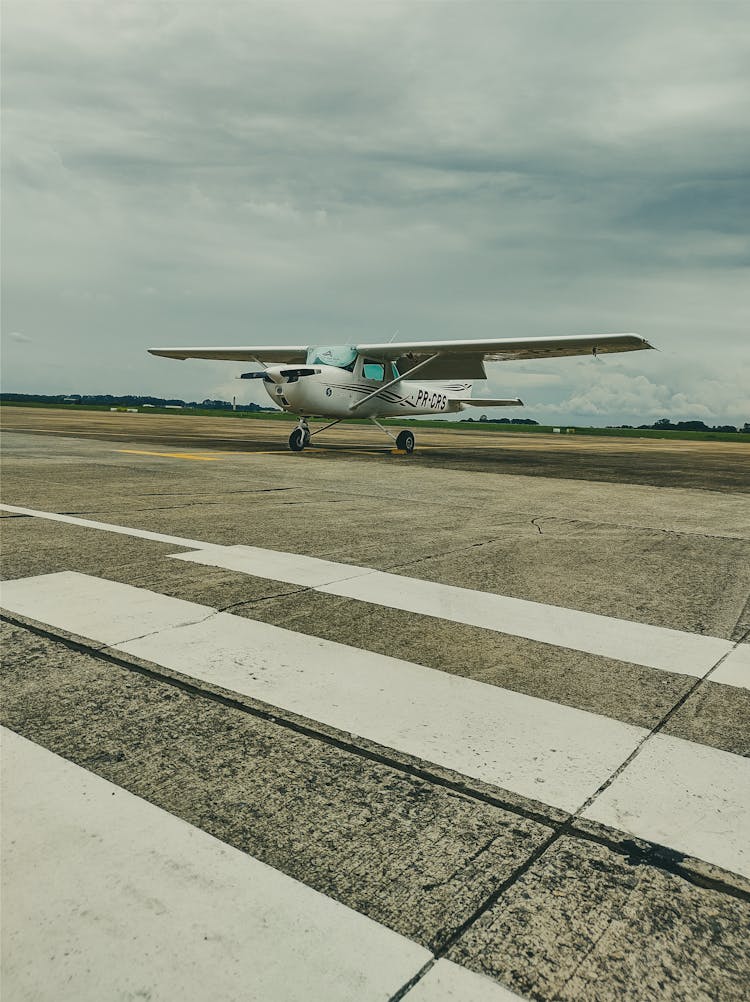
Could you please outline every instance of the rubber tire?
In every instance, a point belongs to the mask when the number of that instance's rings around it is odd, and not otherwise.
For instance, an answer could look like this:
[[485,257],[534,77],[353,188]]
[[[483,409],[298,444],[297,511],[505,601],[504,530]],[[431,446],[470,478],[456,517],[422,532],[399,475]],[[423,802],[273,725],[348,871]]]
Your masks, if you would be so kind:
[[303,430],[296,427],[289,437],[289,449],[295,452],[303,451],[305,445],[305,436]]
[[413,432],[404,430],[398,434],[396,441],[397,448],[409,454],[413,452],[415,445],[415,438]]
[[304,445],[305,447],[309,445],[311,438],[311,434],[309,430],[305,431],[304,438]]

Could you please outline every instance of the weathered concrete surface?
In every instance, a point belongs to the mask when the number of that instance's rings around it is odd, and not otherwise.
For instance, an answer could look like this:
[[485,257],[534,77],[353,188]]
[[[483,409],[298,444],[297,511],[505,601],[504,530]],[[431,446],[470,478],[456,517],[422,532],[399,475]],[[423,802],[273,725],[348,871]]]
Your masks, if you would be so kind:
[[[452,945],[450,957],[532,999],[740,999],[750,984],[746,936],[748,887],[730,874],[640,848],[631,855],[613,830],[578,820],[575,839],[566,837],[561,814],[441,770],[420,771],[420,763],[321,726],[317,734],[292,730],[310,723],[281,713],[276,723],[217,701],[210,685],[202,697],[135,673],[20,628],[11,629],[3,710],[12,728],[433,949]],[[326,450],[294,457],[284,449],[285,425],[226,421],[195,429],[182,424],[183,443],[216,461],[202,462],[138,454],[176,451],[174,417],[146,429],[139,417],[100,415],[100,427],[84,431],[109,440],[6,434],[2,500],[200,540],[267,547],[739,641],[749,628],[750,518],[742,447],[685,449],[679,444],[559,440],[524,442],[522,456],[505,461],[483,435],[468,458],[452,451],[463,443],[446,439],[426,457],[400,457],[360,448],[363,427],[351,427]],[[169,559],[178,547],[28,518],[2,518],[4,577],[70,570],[96,575],[508,688],[739,754],[750,753],[747,693],[741,689],[311,591],[275,581]]]
[[449,954],[452,960],[494,977],[526,998],[575,1002],[610,998],[646,1002],[654,999],[699,1002],[745,1000],[750,979],[750,961],[746,933],[750,918],[749,903],[690,883],[663,870],[636,864],[606,848],[562,838],[543,855],[462,938]]
[[497,884],[508,878],[549,834],[551,829],[522,817],[451,793],[409,776],[236,710],[194,696],[15,628],[4,626],[2,724],[144,798],[271,865],[427,946],[440,942],[472,914]]
[[750,691],[732,686],[719,685],[709,679],[675,712],[664,728],[665,733],[745,756],[750,756]]
[[307,1002],[311,997],[333,1002],[379,1002],[394,995],[431,960],[428,950],[219,840],[3,727],[4,868],[3,873],[3,997],[48,1002],[99,1002],[103,999],[207,999],[219,1002],[248,998],[270,1002]]
[[5,579],[63,570],[98,575],[323,638],[359,647],[606,715],[643,726],[655,726],[694,682],[689,678],[485,630],[310,591],[270,580],[166,559],[175,547],[41,520],[21,518],[5,521],[2,566]]
[[[747,490],[750,483],[750,449],[745,443],[712,442],[504,433],[500,430],[426,428],[415,422],[419,451],[406,462],[416,461],[421,467],[458,468],[469,472],[522,473],[527,475],[660,485]],[[2,408],[3,426],[10,430],[118,441],[135,437],[138,442],[161,446],[168,440],[171,449],[216,450],[279,451],[294,463],[301,459],[328,459],[333,452],[352,450],[367,460],[376,461],[389,454],[393,444],[369,424],[341,425],[320,437],[303,457],[290,455],[285,446],[291,425],[288,420],[194,417],[182,414],[166,415],[128,414],[13,407]]]

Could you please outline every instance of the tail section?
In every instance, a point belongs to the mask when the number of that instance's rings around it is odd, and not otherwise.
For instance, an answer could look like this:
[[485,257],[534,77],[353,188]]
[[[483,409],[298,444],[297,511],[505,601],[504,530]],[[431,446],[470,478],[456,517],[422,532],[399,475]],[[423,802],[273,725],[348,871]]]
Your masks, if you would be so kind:
[[471,407],[483,407],[524,406],[522,401],[518,398],[509,399],[505,398],[484,398],[462,397],[454,397],[453,400],[461,405],[461,410],[467,409]]
[[447,395],[451,405],[450,409],[452,412],[461,411],[473,407],[484,407],[523,406],[523,402],[517,398],[510,399],[500,398],[472,397],[473,382],[457,382],[441,383],[440,387]]

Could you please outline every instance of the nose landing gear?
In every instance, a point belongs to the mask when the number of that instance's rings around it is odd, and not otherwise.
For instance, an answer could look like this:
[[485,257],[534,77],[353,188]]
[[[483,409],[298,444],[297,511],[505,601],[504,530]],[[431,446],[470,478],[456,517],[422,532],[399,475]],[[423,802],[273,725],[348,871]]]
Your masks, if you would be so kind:
[[297,452],[303,450],[309,443],[311,438],[311,434],[306,418],[301,418],[298,425],[291,434],[288,441],[290,450]]

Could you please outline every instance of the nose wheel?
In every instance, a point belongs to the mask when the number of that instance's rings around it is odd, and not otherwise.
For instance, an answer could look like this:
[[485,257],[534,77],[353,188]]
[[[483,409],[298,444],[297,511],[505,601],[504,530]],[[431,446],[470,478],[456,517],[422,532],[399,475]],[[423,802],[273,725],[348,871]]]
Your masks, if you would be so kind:
[[302,451],[306,445],[304,432],[302,429],[296,428],[291,434],[288,441],[290,450],[296,452]]
[[288,442],[290,450],[296,452],[302,451],[309,443],[311,438],[311,433],[307,422],[303,419],[290,435]]

